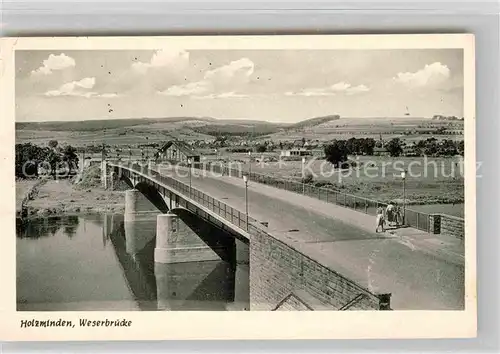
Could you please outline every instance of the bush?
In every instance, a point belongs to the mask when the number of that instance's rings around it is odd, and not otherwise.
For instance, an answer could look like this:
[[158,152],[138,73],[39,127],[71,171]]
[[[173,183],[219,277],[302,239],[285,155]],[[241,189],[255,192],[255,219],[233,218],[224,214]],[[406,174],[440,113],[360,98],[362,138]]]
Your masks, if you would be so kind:
[[302,183],[309,184],[311,184],[314,180],[314,179],[313,175],[309,173],[310,174],[308,174],[303,178],[302,179]]

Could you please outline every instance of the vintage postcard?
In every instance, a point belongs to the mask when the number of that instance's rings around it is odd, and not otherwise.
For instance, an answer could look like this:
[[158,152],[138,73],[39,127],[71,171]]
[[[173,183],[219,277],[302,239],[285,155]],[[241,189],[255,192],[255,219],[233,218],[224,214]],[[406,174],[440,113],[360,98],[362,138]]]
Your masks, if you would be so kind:
[[1,177],[4,188],[0,217],[3,232],[0,250],[0,339],[9,340],[292,339],[363,338],[452,338],[476,336],[476,272],[475,177],[481,171],[475,160],[475,81],[474,36],[466,34],[434,35],[196,36],[158,37],[5,38],[1,40]]

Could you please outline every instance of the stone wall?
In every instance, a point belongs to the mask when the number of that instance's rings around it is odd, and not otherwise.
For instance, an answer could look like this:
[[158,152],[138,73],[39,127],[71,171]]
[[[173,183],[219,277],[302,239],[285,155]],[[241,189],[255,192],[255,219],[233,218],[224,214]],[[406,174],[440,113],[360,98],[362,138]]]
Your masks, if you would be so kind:
[[456,237],[463,240],[464,238],[465,226],[465,222],[463,218],[456,217],[442,214],[441,217],[441,225],[440,229],[442,234],[444,235]]
[[429,232],[435,234],[440,234],[441,230],[441,215],[439,214],[430,214],[429,217]]
[[388,302],[387,296],[383,300],[377,295],[372,293],[348,279],[307,256],[269,234],[262,225],[252,224],[249,229],[250,237],[250,306],[252,311],[259,310],[279,310],[283,308],[301,310],[380,310],[383,302]]

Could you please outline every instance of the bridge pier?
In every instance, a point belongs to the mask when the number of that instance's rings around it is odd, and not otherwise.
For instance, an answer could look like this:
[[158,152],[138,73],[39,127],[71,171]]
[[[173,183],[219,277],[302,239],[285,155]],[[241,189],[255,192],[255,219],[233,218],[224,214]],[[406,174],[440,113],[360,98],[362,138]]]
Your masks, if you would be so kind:
[[108,187],[108,176],[107,169],[108,169],[106,160],[102,160],[101,163],[101,184],[104,189],[107,189]]
[[155,262],[167,264],[207,261],[219,260],[221,259],[213,249],[203,242],[204,241],[175,214],[170,213],[157,215],[156,239],[155,258]]
[[154,206],[138,189],[134,189],[125,191],[125,201],[124,224],[126,243],[126,249],[128,254],[133,254],[144,248],[156,235],[155,219],[159,212],[155,210]]
[[250,291],[249,287],[250,283],[249,276],[249,245],[239,242],[235,242],[235,259],[232,265],[234,272],[234,299],[225,306],[228,311],[250,311]]

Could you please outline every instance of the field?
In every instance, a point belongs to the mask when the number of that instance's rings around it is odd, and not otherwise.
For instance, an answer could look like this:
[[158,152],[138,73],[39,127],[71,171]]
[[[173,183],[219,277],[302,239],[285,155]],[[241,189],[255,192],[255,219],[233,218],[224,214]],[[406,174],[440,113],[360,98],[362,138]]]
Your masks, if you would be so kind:
[[[403,197],[403,182],[401,176],[401,172],[404,168],[409,169],[405,180],[406,198],[408,204],[427,204],[460,203],[464,202],[464,182],[461,170],[461,161],[455,158],[425,158],[421,157],[413,158],[406,157],[398,158],[366,156],[355,157],[351,155],[350,159],[356,161],[359,167],[351,170],[343,170],[335,169],[326,160],[308,160],[304,166],[305,174],[313,174],[313,183],[330,183],[332,187],[353,194],[376,200],[387,202],[392,200],[401,202]],[[302,180],[302,161],[269,162],[261,163],[253,161],[250,167],[248,154],[230,154],[226,153],[223,157],[228,161],[242,161],[241,168],[245,171],[250,171],[298,181]]]

